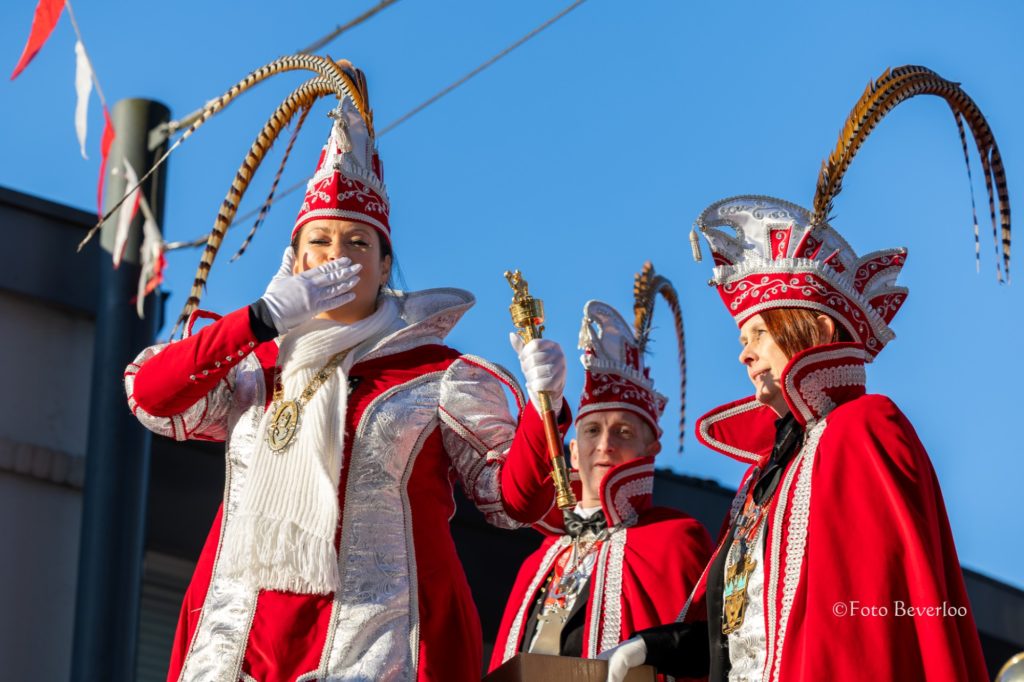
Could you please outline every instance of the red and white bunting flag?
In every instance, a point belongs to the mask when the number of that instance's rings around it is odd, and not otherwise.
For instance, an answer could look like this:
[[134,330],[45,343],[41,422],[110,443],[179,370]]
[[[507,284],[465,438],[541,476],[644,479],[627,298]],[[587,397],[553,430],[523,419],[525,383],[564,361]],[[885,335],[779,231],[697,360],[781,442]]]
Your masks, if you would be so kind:
[[11,80],[15,79],[24,69],[40,50],[51,34],[60,16],[64,6],[64,0],[39,0],[35,10],[29,37],[17,64],[11,76]]
[[138,211],[141,194],[139,189],[132,190],[138,183],[138,175],[126,158],[124,162],[125,190],[126,200],[118,210],[117,223],[113,248],[112,252],[114,269],[118,268],[123,257],[127,243],[128,235],[131,224]]
[[74,120],[76,133],[80,146],[81,155],[84,159],[88,159],[86,152],[86,141],[88,106],[93,83],[92,68],[84,47],[81,41],[76,41],[75,45],[76,61],[75,87],[77,97]]
[[103,192],[105,184],[105,177],[107,162],[111,146],[116,136],[109,113],[105,105],[103,111],[105,123],[101,143],[101,160],[97,190],[97,203],[98,217],[101,221],[103,217]]
[[164,254],[164,242],[159,228],[144,196],[140,198],[139,205],[144,217],[143,230],[143,239],[141,247],[141,269],[135,302],[137,314],[141,320],[144,316],[144,307],[145,297],[157,288],[163,279],[163,272],[166,265],[166,260]]

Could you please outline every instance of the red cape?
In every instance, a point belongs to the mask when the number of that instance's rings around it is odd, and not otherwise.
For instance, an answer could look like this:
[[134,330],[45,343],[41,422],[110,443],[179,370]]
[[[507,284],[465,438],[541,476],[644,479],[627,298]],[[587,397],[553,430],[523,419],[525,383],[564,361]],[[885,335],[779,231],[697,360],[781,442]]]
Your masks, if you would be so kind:
[[[790,410],[807,429],[804,448],[789,462],[768,513],[765,565],[765,627],[768,635],[767,680],[789,681],[818,680],[836,681],[987,680],[988,676],[939,486],[930,460],[910,423],[891,400],[881,395],[866,395],[863,383],[863,351],[853,343],[820,346],[793,357],[781,378]],[[742,461],[763,462],[772,440],[765,440],[773,413],[749,399],[714,410],[697,422],[698,437],[708,446]],[[681,614],[686,621],[701,620],[706,585],[703,576],[692,600],[694,608]]]
[[[653,458],[646,457],[616,467],[605,475],[602,490],[602,506],[611,524],[622,528],[605,542],[608,551],[602,550],[592,574],[585,626],[584,657],[592,657],[628,638],[636,631],[673,620],[700,576],[711,552],[711,539],[702,524],[684,513],[671,509],[651,506],[651,485],[653,481]],[[552,514],[540,528],[547,536],[539,548],[524,561],[506,607],[490,664],[492,670],[521,650],[525,621],[555,558],[569,545],[558,514]]]

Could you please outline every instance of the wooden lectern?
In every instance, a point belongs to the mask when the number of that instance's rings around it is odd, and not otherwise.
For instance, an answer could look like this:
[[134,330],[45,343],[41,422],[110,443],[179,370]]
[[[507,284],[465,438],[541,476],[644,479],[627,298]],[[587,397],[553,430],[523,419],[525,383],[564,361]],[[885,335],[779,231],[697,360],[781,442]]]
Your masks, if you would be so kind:
[[[526,653],[516,655],[484,678],[483,682],[605,682],[607,675],[607,665],[606,661]],[[630,671],[624,682],[655,682],[655,669],[650,666],[641,666]]]

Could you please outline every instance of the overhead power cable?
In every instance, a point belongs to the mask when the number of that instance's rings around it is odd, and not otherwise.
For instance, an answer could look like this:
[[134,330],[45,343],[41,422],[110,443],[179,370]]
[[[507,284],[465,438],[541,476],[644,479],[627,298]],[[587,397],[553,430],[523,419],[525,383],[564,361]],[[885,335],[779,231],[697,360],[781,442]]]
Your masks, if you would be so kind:
[[[345,24],[337,26],[332,32],[298,52],[302,54],[311,54],[328,44],[347,31],[363,23],[384,9],[398,1],[399,0],[382,0],[378,4]],[[155,130],[166,138],[181,130],[189,127],[200,117],[205,109],[205,105],[179,119],[163,124]]]
[[362,23],[375,15],[382,10],[398,1],[396,0],[383,0],[375,6],[343,25],[337,26],[332,32],[299,51],[304,54],[313,54],[331,42],[343,33],[352,28]]
[[400,125],[471,79],[552,25],[585,2],[587,0],[576,0],[554,16],[550,18],[510,45],[465,75],[409,111],[382,128],[377,135],[383,135]]
[[[377,134],[378,138],[386,134],[450,93],[515,50],[583,4],[587,0],[575,0],[573,2],[517,40],[466,74],[383,127]],[[276,196],[274,200],[237,218],[229,228],[246,221],[274,203],[293,193],[307,184],[308,177],[287,188]],[[168,242],[165,247],[168,251],[186,248],[196,248],[207,244],[208,234],[189,241]],[[313,48],[317,47],[319,43],[314,43]],[[389,4],[398,0],[389,0]],[[339,28],[348,29],[348,25]]]

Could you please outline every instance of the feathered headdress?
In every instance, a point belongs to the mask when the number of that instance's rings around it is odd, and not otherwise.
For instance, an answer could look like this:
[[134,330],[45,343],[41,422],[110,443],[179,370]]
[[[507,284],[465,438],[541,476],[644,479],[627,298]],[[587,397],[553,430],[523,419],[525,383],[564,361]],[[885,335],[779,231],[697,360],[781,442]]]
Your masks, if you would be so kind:
[[[298,113],[298,120],[267,198],[262,205],[258,219],[236,255],[241,255],[266,214],[297,135],[314,103],[322,97],[334,94],[339,103],[332,115],[339,120],[347,116],[350,130],[353,111],[357,114],[371,141],[373,136],[372,113],[369,108],[365,80],[361,72],[345,60],[335,61],[327,57],[301,54],[279,58],[252,72],[219,97],[210,101],[200,110],[188,118],[192,122],[181,136],[139,180],[135,187],[140,186],[157,171],[171,154],[213,116],[222,111],[239,96],[272,77],[291,71],[307,70],[317,74],[288,95],[276,109],[257,135],[234,177],[207,240],[188,299],[172,333],[173,337],[198,305],[211,268],[227,231],[235,217],[240,202],[267,153],[280,134]],[[79,245],[80,249],[99,228],[120,206],[123,200],[110,208]],[[169,136],[188,123],[168,125],[166,132]],[[377,159],[373,167],[379,178],[380,165]]]
[[332,218],[362,222],[376,229],[383,240],[390,242],[389,201],[383,178],[382,164],[376,148],[365,80],[362,73],[355,69],[353,79],[364,104],[364,110],[358,109],[351,99],[344,99],[332,114],[334,121],[329,137],[321,153],[316,172],[307,185],[306,193],[292,232],[293,238],[306,223],[319,219]]
[[[988,193],[994,240],[998,248],[997,225],[1001,224],[1002,270],[996,269],[1009,280],[1010,248],[1010,208],[1004,169],[994,136],[982,113],[960,86],[921,66],[905,66],[888,70],[869,85],[849,115],[833,153],[822,163],[811,211],[788,202],[765,196],[740,196],[718,201],[704,210],[694,225],[706,236],[716,264],[712,280],[738,325],[766,309],[798,307],[832,315],[874,357],[894,335],[888,326],[907,296],[907,289],[894,284],[908,252],[901,247],[859,256],[827,222],[844,176],[856,154],[872,130],[897,105],[917,95],[929,94],[942,97],[952,109],[959,131],[966,161],[968,152],[964,121],[970,129],[980,156]],[[695,231],[691,235],[695,259],[701,260]],[[975,214],[974,227],[977,253],[978,226]]]
[[606,303],[592,300],[585,305],[578,346],[585,352],[580,358],[586,372],[585,384],[577,413],[577,419],[594,412],[613,410],[632,411],[644,419],[659,437],[661,433],[658,421],[667,404],[667,398],[654,389],[654,383],[644,362],[644,355],[650,336],[655,301],[658,293],[664,297],[673,312],[679,354],[680,390],[679,442],[681,452],[684,432],[686,372],[685,359],[685,340],[681,310],[676,292],[669,279],[655,273],[653,266],[648,261],[634,280],[634,326],[630,326],[616,310]]

